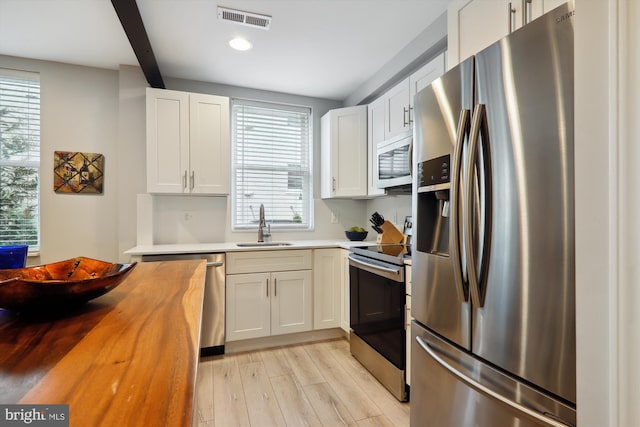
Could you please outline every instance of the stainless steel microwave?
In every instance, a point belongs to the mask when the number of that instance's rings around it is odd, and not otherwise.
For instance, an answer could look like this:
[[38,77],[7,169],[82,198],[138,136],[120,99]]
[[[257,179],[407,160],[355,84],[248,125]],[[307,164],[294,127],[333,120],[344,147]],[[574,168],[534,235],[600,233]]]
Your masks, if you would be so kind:
[[395,138],[381,142],[377,146],[376,164],[377,180],[377,188],[392,188],[399,187],[410,188],[412,180],[411,172],[412,164],[412,145],[413,135],[410,133],[405,133]]

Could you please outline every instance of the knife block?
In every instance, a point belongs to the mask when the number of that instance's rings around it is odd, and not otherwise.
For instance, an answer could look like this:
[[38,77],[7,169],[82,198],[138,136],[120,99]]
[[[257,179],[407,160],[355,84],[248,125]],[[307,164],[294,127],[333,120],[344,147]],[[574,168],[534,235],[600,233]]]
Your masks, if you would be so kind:
[[380,227],[384,233],[378,235],[376,243],[385,244],[402,244],[405,242],[405,238],[404,234],[397,229],[394,224],[386,220]]

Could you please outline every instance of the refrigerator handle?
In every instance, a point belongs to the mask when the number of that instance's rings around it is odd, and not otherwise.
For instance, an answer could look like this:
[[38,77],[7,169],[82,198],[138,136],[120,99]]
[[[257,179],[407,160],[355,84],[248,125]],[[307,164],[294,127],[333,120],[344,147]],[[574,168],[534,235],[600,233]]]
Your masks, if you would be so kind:
[[564,422],[549,414],[542,413],[527,407],[500,394],[461,372],[441,358],[420,336],[416,336],[416,341],[421,348],[435,361],[460,381],[476,391],[492,399],[509,408],[525,415],[531,420],[542,423],[546,426],[557,427],[573,427],[572,425]]
[[462,158],[463,146],[465,139],[469,132],[471,111],[467,109],[463,109],[460,113],[458,123],[454,152],[450,201],[452,240],[453,244],[451,250],[454,269],[454,276],[458,297],[460,302],[467,302],[469,298],[469,294],[468,289],[465,285],[462,272],[462,260],[460,232],[460,216],[461,210],[459,205],[462,182]]
[[[480,291],[478,276],[478,268],[476,264],[476,258],[477,254],[473,246],[473,211],[471,207],[473,206],[475,167],[477,156],[481,131],[484,129],[486,135],[486,106],[483,104],[477,104],[474,110],[469,140],[469,151],[467,168],[466,183],[465,206],[467,206],[464,219],[466,230],[464,237],[467,256],[468,280],[472,300],[477,307],[484,307],[484,292]],[[483,250],[483,256],[487,255]]]

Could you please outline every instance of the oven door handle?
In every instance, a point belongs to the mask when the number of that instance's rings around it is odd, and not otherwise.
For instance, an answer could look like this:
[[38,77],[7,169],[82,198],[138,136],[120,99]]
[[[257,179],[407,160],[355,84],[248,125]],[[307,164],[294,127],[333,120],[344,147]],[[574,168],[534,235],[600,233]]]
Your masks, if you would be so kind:
[[398,282],[404,282],[403,266],[386,267],[378,264],[370,263],[359,257],[356,258],[356,255],[350,254],[348,256],[350,264],[367,271],[387,277]]

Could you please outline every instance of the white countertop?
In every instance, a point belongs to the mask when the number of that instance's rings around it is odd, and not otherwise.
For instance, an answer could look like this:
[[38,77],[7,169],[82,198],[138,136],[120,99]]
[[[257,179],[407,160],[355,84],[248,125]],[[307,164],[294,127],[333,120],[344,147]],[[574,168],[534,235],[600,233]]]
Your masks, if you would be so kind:
[[332,248],[339,248],[348,249],[352,246],[360,245],[375,244],[375,241],[362,241],[334,240],[310,240],[306,241],[298,240],[287,241],[292,245],[284,246],[257,246],[241,247],[237,245],[238,242],[212,243],[169,244],[159,245],[140,245],[127,250],[123,254],[130,255],[146,255],[169,254],[192,253],[216,253],[240,251],[284,250],[301,249]]

